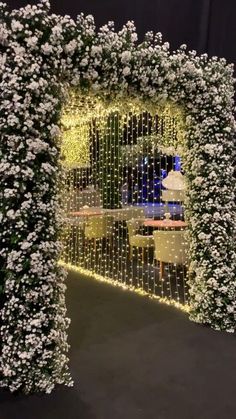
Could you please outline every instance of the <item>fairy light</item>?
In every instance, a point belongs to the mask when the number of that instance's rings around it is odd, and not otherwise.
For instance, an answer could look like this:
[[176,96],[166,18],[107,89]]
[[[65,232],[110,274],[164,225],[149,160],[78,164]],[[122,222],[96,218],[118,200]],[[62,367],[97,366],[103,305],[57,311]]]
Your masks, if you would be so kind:
[[81,123],[76,118],[69,122],[67,119],[63,118],[62,121],[64,127],[63,136],[63,140],[61,146],[61,152],[64,157],[63,164],[69,169],[80,167],[87,167],[90,163],[90,126],[86,123]]
[[[136,233],[140,240],[135,247],[131,247],[128,226],[129,220],[155,219],[162,220],[164,215],[160,194],[163,167],[167,171],[174,168],[175,162],[174,157],[184,146],[184,130],[182,110],[168,103],[162,108],[135,100],[125,99],[106,102],[98,96],[83,95],[79,92],[71,91],[62,115],[63,134],[61,146],[62,154],[62,164],[65,170],[63,195],[65,222],[62,237],[64,248],[62,257],[64,266],[103,281],[134,291],[141,295],[147,295],[187,311],[187,287],[184,272],[171,263],[165,263],[164,278],[159,277],[160,267],[155,261],[155,245],[146,244],[153,231],[146,231],[142,221]],[[177,206],[171,205],[173,220],[178,220]]]
[[63,267],[69,271],[74,272],[80,273],[82,276],[92,278],[100,282],[108,284],[122,289],[126,291],[136,292],[135,293],[141,296],[145,296],[162,303],[171,306],[173,306],[187,313],[189,312],[190,308],[188,304],[182,304],[177,301],[173,299],[172,300],[166,297],[163,297],[149,293],[142,288],[136,287],[132,285],[125,284],[117,280],[112,279],[108,277],[105,277],[96,273],[91,273],[91,271],[80,266],[77,266],[61,261],[58,263]]

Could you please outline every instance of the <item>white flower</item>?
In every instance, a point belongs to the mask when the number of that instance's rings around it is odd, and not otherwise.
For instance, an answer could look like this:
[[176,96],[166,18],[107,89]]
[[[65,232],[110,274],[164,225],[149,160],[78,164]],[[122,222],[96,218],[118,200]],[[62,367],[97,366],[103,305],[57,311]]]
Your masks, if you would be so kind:
[[3,374],[5,377],[9,377],[13,375],[14,375],[14,370],[10,368],[10,367],[9,365],[5,365],[4,367],[3,365]]
[[83,67],[88,65],[88,60],[89,59],[85,58],[80,61],[80,65]]
[[91,53],[90,51],[91,57],[93,57],[102,53],[102,47],[100,46],[92,46],[91,49]]
[[67,44],[66,44],[64,48],[66,53],[70,54],[74,53],[75,50],[77,46],[77,44],[76,40],[72,40]]
[[21,208],[21,212],[23,210],[26,210],[30,208],[32,204],[32,200],[25,200],[27,201],[23,201],[20,208]]
[[55,168],[51,165],[48,163],[42,163],[41,167],[43,171],[49,174],[52,174],[55,170]]
[[100,90],[101,88],[100,84],[98,82],[94,82],[96,83],[93,83],[91,87],[94,92],[95,90],[95,92]]
[[[0,24],[0,44],[4,45],[3,46],[7,45],[8,33],[8,31],[5,24],[1,23]],[[1,55],[3,55],[2,53]]]
[[48,149],[48,145],[47,143],[43,141],[38,138],[34,139],[30,139],[26,140],[28,147],[32,152],[36,154],[46,150]]
[[218,147],[213,144],[206,144],[204,148],[205,152],[212,156],[214,156],[215,153],[217,149],[217,148]]
[[24,47],[23,47],[18,44],[16,45],[15,46],[14,44],[13,49],[15,53],[16,57],[21,59],[24,55],[26,51]]
[[62,26],[58,24],[59,25],[54,26],[52,29],[52,31],[53,37],[57,38],[61,38],[62,34]]
[[[3,72],[4,71],[4,67],[6,62],[6,57],[7,57],[6,53],[4,53],[0,55],[0,72]],[[0,42],[1,44],[1,40],[0,38]]]
[[208,239],[208,235],[203,232],[199,233],[198,236],[199,240],[206,241]]
[[222,219],[221,214],[219,212],[215,212],[213,215],[214,219],[218,221]]
[[14,19],[13,19],[11,23],[11,27],[13,32],[19,31],[19,32],[23,31],[24,27],[20,22]]
[[171,73],[167,74],[167,77],[170,82],[173,82],[176,78],[176,74],[174,73]]
[[50,130],[50,134],[53,138],[57,137],[61,134],[60,129],[57,125],[52,125],[51,129]]
[[13,189],[6,188],[4,191],[4,196],[7,198],[13,197],[15,194],[15,190]]
[[38,38],[35,36],[31,36],[33,37],[27,38],[26,42],[28,47],[34,48],[37,44],[38,42]]
[[52,45],[51,45],[47,42],[41,46],[41,49],[44,54],[47,55],[51,54],[53,52],[53,48]]
[[39,83],[36,81],[32,81],[30,84],[29,82],[28,89],[33,90],[37,90],[39,87]]
[[121,57],[121,61],[122,63],[126,63],[130,61],[132,56],[130,51],[124,51],[123,53],[122,51]]
[[34,171],[29,167],[28,167],[24,169],[22,169],[21,174],[22,172],[22,177],[25,179],[32,179],[34,175]]
[[13,210],[8,210],[6,214],[7,217],[11,219],[14,219],[15,217],[15,211]]
[[96,70],[92,70],[90,73],[90,75],[91,79],[95,80],[98,76],[98,72]]
[[136,42],[138,39],[138,37],[136,33],[132,33],[131,36],[131,42]]
[[124,76],[128,76],[131,72],[130,68],[127,66],[123,69],[123,72],[122,72]]
[[200,176],[197,176],[194,180],[194,184],[198,186],[201,186],[204,182],[204,178]]
[[41,325],[41,320],[39,319],[33,319],[33,321],[32,319],[30,323],[31,325],[32,326],[36,326],[36,327]]
[[26,241],[21,244],[21,248],[22,250],[26,250],[32,246],[32,243]]
[[22,352],[18,354],[19,358],[24,359],[30,359],[31,357],[29,352],[23,351],[25,352]]

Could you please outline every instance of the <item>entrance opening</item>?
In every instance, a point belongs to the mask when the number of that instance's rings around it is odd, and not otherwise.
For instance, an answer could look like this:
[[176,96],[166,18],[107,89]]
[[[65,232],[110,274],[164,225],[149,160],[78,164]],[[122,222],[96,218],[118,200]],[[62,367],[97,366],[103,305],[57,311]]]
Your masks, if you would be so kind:
[[64,168],[63,207],[64,218],[63,241],[64,248],[63,261],[67,264],[87,273],[105,278],[166,300],[184,304],[188,303],[188,293],[186,281],[187,269],[187,225],[184,208],[186,185],[182,158],[184,150],[184,133],[182,110],[171,104],[160,106],[125,98],[107,102],[98,96],[86,95],[72,91],[62,116],[63,133],[62,144],[62,158]]

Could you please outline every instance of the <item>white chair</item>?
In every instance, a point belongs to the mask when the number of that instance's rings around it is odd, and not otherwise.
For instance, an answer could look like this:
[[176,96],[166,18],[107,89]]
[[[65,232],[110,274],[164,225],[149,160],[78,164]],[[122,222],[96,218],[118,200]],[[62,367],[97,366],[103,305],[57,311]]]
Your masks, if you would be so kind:
[[168,230],[170,231],[155,230],[153,233],[155,248],[155,258],[160,264],[160,281],[163,277],[163,271],[164,263],[169,263],[177,265],[187,265],[187,260],[188,244],[186,238],[186,232],[183,230],[178,231],[174,231]]
[[97,240],[101,240],[105,238],[111,242],[114,231],[114,226],[113,217],[108,215],[104,215],[100,216],[91,216],[87,222],[86,220],[84,232],[85,239],[89,240],[93,240],[94,244],[94,248],[96,251],[96,246]]
[[[162,190],[161,193],[161,199],[164,203],[165,201],[165,213],[170,213],[171,209],[168,204],[171,203],[178,202],[180,206],[181,207],[183,211],[182,203],[183,204],[185,200],[185,191],[183,190],[174,190],[168,189],[170,190]],[[174,216],[175,214],[175,210],[173,214]]]
[[132,259],[133,255],[133,249],[134,247],[138,248],[142,248],[142,260],[144,263],[144,249],[148,249],[154,247],[154,240],[153,235],[143,235],[138,233],[139,229],[143,225],[144,219],[140,218],[136,219],[135,219],[127,221],[128,234],[129,238],[130,254],[130,260]]

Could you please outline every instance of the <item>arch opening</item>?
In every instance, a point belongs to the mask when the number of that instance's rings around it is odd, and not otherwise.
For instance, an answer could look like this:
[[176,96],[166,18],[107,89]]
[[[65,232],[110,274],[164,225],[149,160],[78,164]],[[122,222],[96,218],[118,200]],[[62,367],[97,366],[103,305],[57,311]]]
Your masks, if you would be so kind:
[[188,305],[188,292],[187,277],[188,255],[187,224],[185,212],[186,177],[184,171],[184,112],[171,103],[159,106],[146,102],[127,98],[117,99],[107,102],[97,95],[86,95],[72,90],[62,114],[62,162],[64,169],[63,206],[63,262],[70,267],[79,271],[158,298],[182,307]]

